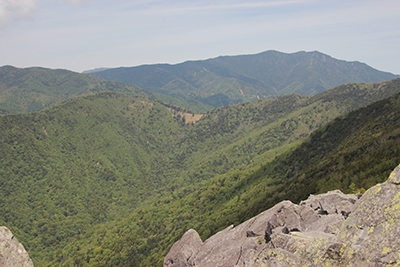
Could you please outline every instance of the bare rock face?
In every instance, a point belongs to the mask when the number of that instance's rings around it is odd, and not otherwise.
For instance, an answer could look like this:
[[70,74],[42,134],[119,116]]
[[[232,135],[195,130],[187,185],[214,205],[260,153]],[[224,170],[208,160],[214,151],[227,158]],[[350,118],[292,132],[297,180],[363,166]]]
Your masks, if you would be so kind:
[[164,266],[172,267],[170,266],[178,267],[191,266],[187,264],[191,261],[191,257],[197,253],[203,243],[200,237],[196,231],[192,229],[190,229],[183,235],[181,239],[174,244],[167,255],[164,260]]
[[235,227],[231,226],[212,236],[203,243],[198,235],[194,230],[190,230],[177,242],[173,246],[164,261],[164,266],[200,266],[204,267],[231,266],[373,266],[400,265],[400,167],[396,167],[386,183],[379,184],[370,189],[361,197],[354,195],[347,195],[337,190],[316,196],[312,195],[306,200],[296,205],[287,200],[279,203],[270,209]]
[[355,205],[351,214],[347,220],[343,223],[337,236],[346,242],[343,247],[340,255],[344,263],[349,266],[384,266],[391,265],[400,266],[400,169],[399,165],[391,174],[385,183],[377,185],[366,192]]
[[9,229],[5,227],[0,227],[0,266],[9,267],[13,266],[24,267],[33,267],[33,263],[28,254],[24,248],[13,235]]

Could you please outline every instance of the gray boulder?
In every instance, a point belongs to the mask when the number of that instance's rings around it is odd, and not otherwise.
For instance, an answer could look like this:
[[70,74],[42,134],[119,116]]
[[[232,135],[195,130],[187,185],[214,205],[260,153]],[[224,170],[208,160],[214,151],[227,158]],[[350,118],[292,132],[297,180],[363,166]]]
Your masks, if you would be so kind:
[[18,241],[8,228],[4,227],[0,227],[0,266],[9,267],[13,266],[17,267],[33,267],[33,263],[28,254],[22,245]]
[[391,174],[389,178],[385,183],[376,185],[368,190],[360,199],[353,208],[351,214],[343,223],[337,236],[346,242],[342,250],[341,256],[348,266],[375,266],[400,265],[400,169],[399,165]]
[[164,261],[164,266],[200,266],[204,267],[231,266],[373,266],[400,265],[400,231],[399,227],[400,217],[400,168],[396,167],[386,183],[376,185],[361,196],[347,195],[337,190],[316,196],[312,195],[298,206],[288,201],[284,201],[235,227],[231,226],[212,236],[203,243],[198,235],[194,230],[190,230],[177,242],[173,246]]
[[178,267],[191,266],[190,264],[192,256],[196,254],[199,250],[203,243],[200,237],[196,231],[192,229],[190,229],[183,235],[181,239],[174,244],[167,255],[164,260],[164,266],[173,267],[171,266]]
[[[299,261],[293,253],[300,247],[302,247],[313,238],[319,238],[323,232],[315,237],[301,236],[291,233],[298,233],[306,231],[309,229],[325,229],[329,226],[335,224],[344,220],[340,213],[336,213],[343,205],[343,200],[352,203],[356,197],[352,195],[345,195],[339,191],[324,193],[327,198],[337,200],[335,201],[330,201],[329,211],[335,214],[320,215],[318,211],[322,208],[317,208],[317,203],[326,203],[324,196],[319,196],[317,201],[314,196],[300,205],[296,205],[289,201],[284,201],[276,205],[272,208],[235,227],[230,226],[223,230],[212,236],[203,243],[195,230],[192,229],[185,233],[181,239],[175,243],[165,258],[164,263],[164,267],[181,266],[200,266],[204,267],[229,266],[244,266],[250,263],[253,265],[260,261],[258,256],[266,253],[270,256],[265,256],[261,262],[265,261],[265,258],[278,264],[279,255],[284,255],[290,262],[295,263]],[[327,216],[336,216],[334,220]],[[323,222],[318,224],[319,220]]]

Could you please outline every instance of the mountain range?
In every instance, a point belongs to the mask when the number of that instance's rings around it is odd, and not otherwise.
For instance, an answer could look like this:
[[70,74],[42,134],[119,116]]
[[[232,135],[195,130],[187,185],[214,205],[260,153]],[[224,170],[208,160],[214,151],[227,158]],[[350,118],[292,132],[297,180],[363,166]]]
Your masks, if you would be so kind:
[[286,198],[295,202],[304,199],[309,194],[332,189],[361,190],[382,181],[400,160],[398,150],[398,101],[400,89],[400,79],[385,82],[345,84],[312,96],[293,94],[213,109],[201,117],[189,110],[142,96],[135,96],[117,92],[102,92],[72,98],[37,112],[5,115],[0,116],[1,141],[0,146],[0,225],[6,225],[24,246],[37,266],[123,266],[159,266],[172,244],[189,228],[196,228],[203,240],[230,224],[237,224]]
[[[164,258],[174,243],[190,228],[197,229],[199,239],[205,240],[230,225],[238,225],[286,199],[296,204],[310,196],[338,188],[346,193],[363,192],[378,183],[384,182],[393,168],[400,163],[400,79],[394,75],[377,71],[362,63],[340,61],[318,52],[300,52],[291,54],[269,51],[256,55],[234,56],[171,65],[163,64],[92,71],[97,75],[109,73],[139,80],[143,83],[132,85],[83,73],[34,67],[23,69],[7,66],[0,68],[0,226],[6,226],[25,247],[36,266],[162,266]],[[149,92],[148,85],[158,92]]]
[[160,64],[94,70],[90,73],[106,79],[136,85],[148,91],[181,97],[187,99],[196,99],[208,105],[215,107],[278,96],[290,93],[309,95],[317,94],[339,85],[352,82],[376,82],[393,79],[400,77],[390,73],[379,71],[363,63],[339,60],[317,51],[311,52],[298,52],[290,54],[274,51],[268,51],[253,55],[223,56],[206,60],[188,61],[176,65]]

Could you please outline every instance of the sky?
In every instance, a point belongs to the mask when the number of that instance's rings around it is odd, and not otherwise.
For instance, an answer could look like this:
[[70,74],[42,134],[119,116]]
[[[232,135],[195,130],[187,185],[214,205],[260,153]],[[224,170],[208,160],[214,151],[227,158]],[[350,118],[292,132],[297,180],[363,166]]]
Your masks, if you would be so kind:
[[299,51],[318,51],[342,60],[363,62],[379,70],[400,74],[400,0],[268,0],[262,1],[248,0],[244,1],[204,0],[191,1],[185,0],[47,0],[0,0],[0,66],[9,65],[22,68],[36,66],[55,69],[60,68],[79,72],[101,67],[139,66],[144,64],[167,63],[174,64],[190,60],[200,60],[226,55],[254,54],[269,50],[291,53]]

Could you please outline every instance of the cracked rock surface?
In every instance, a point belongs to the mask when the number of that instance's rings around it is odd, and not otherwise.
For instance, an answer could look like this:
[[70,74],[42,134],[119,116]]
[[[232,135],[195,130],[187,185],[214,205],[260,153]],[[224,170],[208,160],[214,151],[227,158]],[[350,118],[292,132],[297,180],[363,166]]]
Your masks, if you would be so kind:
[[21,245],[8,228],[2,226],[0,229],[0,266],[9,267],[7,266],[29,267],[33,267],[33,263],[28,254],[24,248],[22,244]]
[[370,188],[363,196],[347,195],[338,190],[319,195],[312,195],[306,200],[297,205],[289,201],[284,201],[235,227],[230,226],[202,242],[196,231],[192,229],[185,233],[181,240],[175,243],[165,258],[164,267],[183,266],[199,266],[203,267],[232,266],[375,266],[400,265],[400,164],[392,173],[387,181]]

